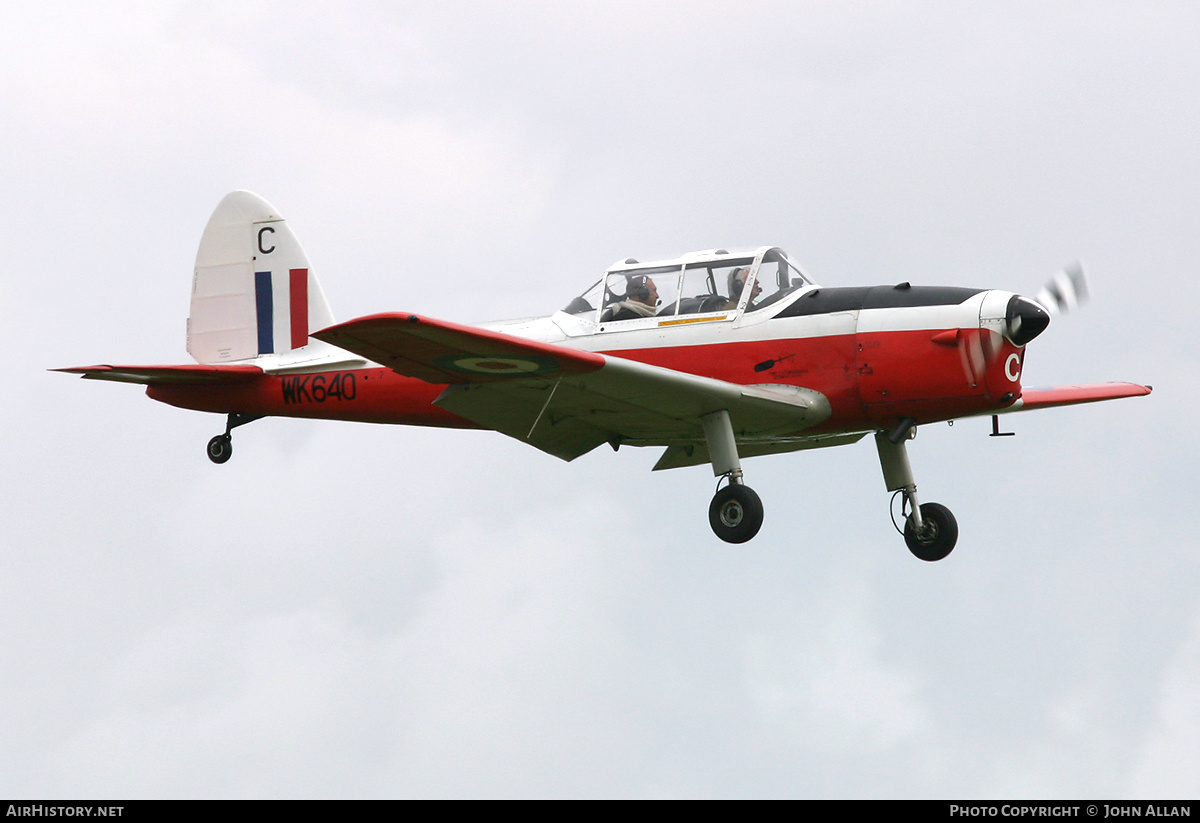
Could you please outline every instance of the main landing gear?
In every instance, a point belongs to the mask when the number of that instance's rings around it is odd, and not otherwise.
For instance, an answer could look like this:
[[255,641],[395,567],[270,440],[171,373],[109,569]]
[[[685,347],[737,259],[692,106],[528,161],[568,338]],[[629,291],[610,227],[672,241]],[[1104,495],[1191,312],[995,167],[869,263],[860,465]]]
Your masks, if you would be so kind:
[[956,519],[947,507],[936,503],[918,504],[915,482],[907,455],[905,441],[915,436],[916,419],[904,418],[892,432],[877,432],[875,438],[887,490],[902,495],[901,513],[904,519],[903,535],[909,550],[919,559],[932,562],[943,559],[954,549],[958,536]]
[[702,421],[714,474],[727,480],[728,484],[718,489],[709,507],[710,526],[717,537],[728,543],[743,543],[752,539],[761,528],[764,513],[760,497],[749,487],[744,485],[731,422],[727,411],[721,410],[705,416]]
[[228,461],[232,455],[232,438],[231,433],[233,428],[260,419],[263,415],[254,415],[230,413],[227,419],[226,429],[224,433],[213,437],[207,444],[207,456],[213,463],[222,464]]
[[740,483],[733,483],[732,478],[730,483],[717,491],[710,505],[709,512],[710,525],[717,536],[726,542],[733,543],[747,542],[756,535],[762,524],[764,513],[760,498],[751,488]]

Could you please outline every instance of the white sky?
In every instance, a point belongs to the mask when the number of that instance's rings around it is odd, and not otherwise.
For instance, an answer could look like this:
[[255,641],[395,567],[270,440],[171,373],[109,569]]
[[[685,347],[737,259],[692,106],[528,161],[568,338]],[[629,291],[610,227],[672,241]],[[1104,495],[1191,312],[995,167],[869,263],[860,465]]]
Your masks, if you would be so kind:
[[[1198,367],[1191,329],[1200,300],[1200,11],[1193,3],[429,3],[7,3],[0,36],[0,345],[9,355],[0,522],[0,797],[544,796],[1195,797],[1200,791],[1200,518],[1196,515]],[[954,555],[938,565],[913,560],[892,528],[873,444],[747,461],[745,467],[768,512],[760,537],[739,548],[717,542],[705,518],[714,483],[708,468],[650,474],[656,452],[599,450],[568,465],[495,434],[266,419],[236,431],[234,460],[214,467],[202,452],[224,420],[153,403],[132,386],[83,383],[45,369],[91,363],[186,363],[184,328],[194,250],[211,208],[232,188],[252,189],[280,208],[302,241],[338,317],[407,309],[463,321],[553,312],[618,258],[668,256],[703,247],[781,244],[826,286],[901,282],[1004,288],[1031,294],[1064,262],[1084,260],[1095,299],[1031,345],[1026,386],[1127,379],[1156,386],[1150,398],[1005,418],[1018,437],[989,440],[987,419],[924,428],[910,450],[923,498],[951,506],[963,532]]]

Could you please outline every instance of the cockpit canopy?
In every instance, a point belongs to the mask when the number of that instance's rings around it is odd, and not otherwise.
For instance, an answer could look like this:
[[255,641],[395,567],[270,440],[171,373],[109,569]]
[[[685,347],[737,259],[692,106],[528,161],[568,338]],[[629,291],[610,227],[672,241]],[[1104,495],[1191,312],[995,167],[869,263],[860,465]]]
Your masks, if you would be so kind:
[[605,276],[563,309],[564,313],[602,324],[652,317],[672,317],[701,315],[715,319],[732,318],[739,311],[754,312],[766,308],[811,283],[780,248],[764,247],[754,251],[730,253],[724,250],[690,253],[676,260],[642,264],[632,259],[616,264],[607,271]]

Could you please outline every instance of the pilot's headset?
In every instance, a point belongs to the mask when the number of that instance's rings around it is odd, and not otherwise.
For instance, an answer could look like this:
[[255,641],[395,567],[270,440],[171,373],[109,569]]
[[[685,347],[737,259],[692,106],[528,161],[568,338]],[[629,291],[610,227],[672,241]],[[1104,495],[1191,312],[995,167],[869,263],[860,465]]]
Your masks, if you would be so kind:
[[[735,302],[739,301],[746,282],[749,277],[749,266],[733,268],[728,275],[728,282],[730,299]],[[739,275],[745,273],[745,277],[739,279]]]
[[648,303],[650,295],[649,287],[647,283],[648,275],[635,275],[629,278],[626,295],[628,299],[632,299],[644,303]]

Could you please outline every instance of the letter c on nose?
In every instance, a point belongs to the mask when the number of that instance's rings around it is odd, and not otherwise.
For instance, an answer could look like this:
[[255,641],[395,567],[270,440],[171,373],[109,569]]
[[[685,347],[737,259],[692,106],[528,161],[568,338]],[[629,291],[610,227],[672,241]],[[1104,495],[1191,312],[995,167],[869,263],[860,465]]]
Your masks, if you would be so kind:
[[[1008,379],[1012,382],[1016,382],[1020,376],[1020,369],[1019,371],[1020,361],[1018,353],[1011,353],[1007,359],[1005,365],[1005,373]],[[1014,372],[1014,366],[1017,367]]]

